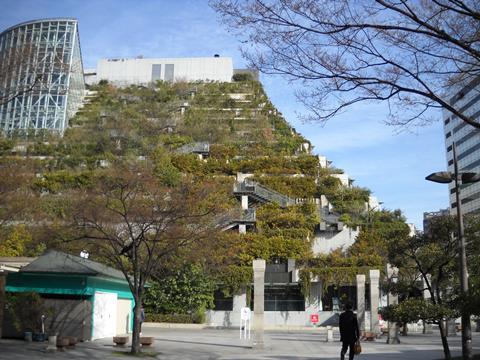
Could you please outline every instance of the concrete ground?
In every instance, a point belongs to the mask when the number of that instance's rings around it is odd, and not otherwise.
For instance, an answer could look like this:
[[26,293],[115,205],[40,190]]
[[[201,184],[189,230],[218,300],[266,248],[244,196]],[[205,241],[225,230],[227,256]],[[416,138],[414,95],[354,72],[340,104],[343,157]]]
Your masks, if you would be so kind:
[[[340,344],[338,340],[338,334],[335,334],[335,343],[326,343],[326,333],[320,330],[272,331],[265,331],[265,350],[252,350],[250,340],[239,340],[239,330],[195,329],[176,328],[170,329],[144,323],[143,336],[153,336],[155,340],[154,346],[145,349],[151,356],[145,358],[168,359],[192,359],[199,360],[214,359],[231,360],[236,359],[291,360],[314,359],[339,359]],[[1,339],[0,344],[0,359],[10,360],[61,359],[130,359],[127,353],[129,348],[117,348],[112,345],[111,339],[103,339],[79,344],[73,349],[69,349],[64,352],[50,353],[44,353],[46,343],[26,343],[20,340]],[[424,335],[420,334],[410,334],[406,337],[401,337],[402,344],[396,345],[387,345],[384,337],[374,342],[362,342],[363,351],[358,360],[394,360],[409,359],[434,360],[444,358],[440,339],[437,333]],[[461,349],[460,336],[448,338],[453,355],[460,355]],[[473,340],[474,353],[480,353],[480,333],[474,333]]]

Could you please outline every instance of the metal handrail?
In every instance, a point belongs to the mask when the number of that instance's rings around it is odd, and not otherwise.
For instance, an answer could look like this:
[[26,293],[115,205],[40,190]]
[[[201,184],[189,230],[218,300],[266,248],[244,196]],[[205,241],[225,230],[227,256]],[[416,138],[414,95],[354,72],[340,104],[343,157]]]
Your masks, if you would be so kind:
[[195,142],[197,143],[193,143],[184,145],[177,150],[177,152],[185,154],[192,153],[209,153],[210,149],[210,144],[207,142]]
[[295,205],[295,199],[293,199],[288,196],[275,191],[265,186],[255,182],[246,180],[241,183],[236,183],[234,187],[234,192],[247,193],[251,193],[268,201],[278,203],[280,206],[285,207]]
[[247,209],[243,210],[238,208],[231,210],[217,218],[216,222],[218,227],[223,227],[235,223],[252,222],[256,222],[256,209],[252,208]]

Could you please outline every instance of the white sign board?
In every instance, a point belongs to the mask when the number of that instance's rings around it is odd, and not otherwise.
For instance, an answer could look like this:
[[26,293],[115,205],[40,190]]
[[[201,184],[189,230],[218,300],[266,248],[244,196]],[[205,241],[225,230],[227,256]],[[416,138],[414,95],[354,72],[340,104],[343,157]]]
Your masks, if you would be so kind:
[[241,310],[241,320],[250,320],[251,318],[251,312],[250,308],[246,307],[242,307]]
[[240,338],[249,339],[250,339],[250,331],[251,325],[250,327],[251,321],[251,309],[247,307],[242,307],[240,313],[241,311],[240,332]]

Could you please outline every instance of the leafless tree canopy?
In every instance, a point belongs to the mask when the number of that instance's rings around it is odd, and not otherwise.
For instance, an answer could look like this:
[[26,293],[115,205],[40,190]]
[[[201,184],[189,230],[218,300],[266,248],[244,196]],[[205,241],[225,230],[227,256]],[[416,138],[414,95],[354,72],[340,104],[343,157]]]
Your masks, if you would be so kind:
[[243,54],[253,66],[266,73],[286,75],[289,79],[302,81],[307,90],[297,95],[313,111],[312,118],[326,120],[348,106],[365,101],[387,101],[390,109],[389,122],[398,125],[417,125],[432,121],[428,110],[432,108],[444,108],[476,128],[480,128],[480,122],[466,115],[450,101],[453,92],[480,76],[480,2],[475,0],[228,0],[212,0],[212,5],[222,17],[225,22],[244,42]]

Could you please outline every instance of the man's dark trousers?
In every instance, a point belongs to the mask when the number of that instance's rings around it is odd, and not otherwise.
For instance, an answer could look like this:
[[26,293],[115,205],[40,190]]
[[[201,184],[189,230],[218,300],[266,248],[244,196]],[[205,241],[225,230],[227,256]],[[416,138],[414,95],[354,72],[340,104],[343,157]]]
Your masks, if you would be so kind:
[[354,345],[358,338],[360,333],[356,315],[352,312],[351,307],[340,315],[339,320],[340,339],[342,343],[341,359],[344,360],[345,354],[348,348],[350,348],[349,355],[349,359],[353,360],[354,356]]
[[341,360],[344,360],[347,349],[349,348],[349,360],[353,360],[354,358],[354,348],[355,342],[350,343],[348,342],[344,342],[342,343],[341,356]]

